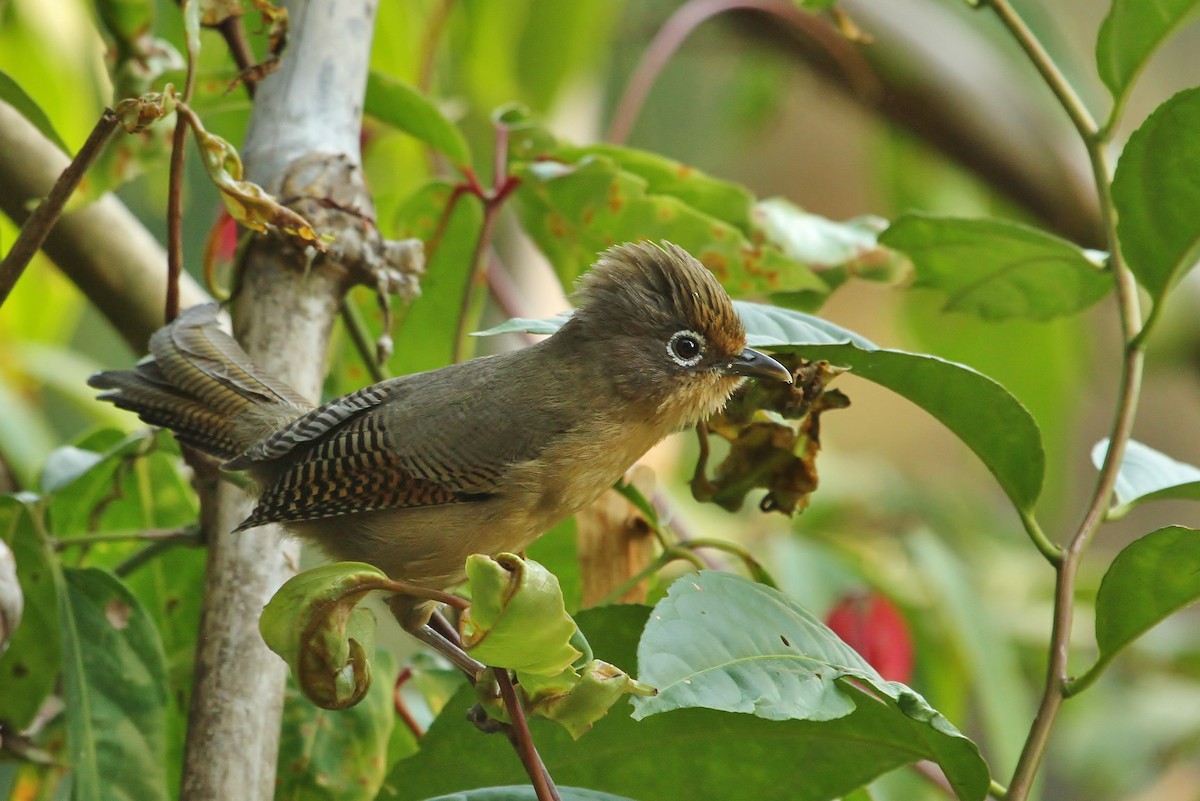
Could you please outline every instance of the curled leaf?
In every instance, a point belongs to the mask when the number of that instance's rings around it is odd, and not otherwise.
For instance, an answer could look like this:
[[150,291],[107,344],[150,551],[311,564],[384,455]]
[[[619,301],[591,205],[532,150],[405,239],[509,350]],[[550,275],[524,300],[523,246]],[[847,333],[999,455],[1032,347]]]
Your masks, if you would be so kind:
[[459,629],[464,649],[472,656],[485,664],[545,676],[557,675],[572,664],[581,654],[570,644],[577,627],[566,611],[561,590],[556,577],[537,562],[504,552],[494,558],[476,553],[467,560],[467,574],[471,589],[472,605],[460,618]]
[[591,728],[595,722],[605,716],[610,708],[624,695],[653,696],[656,692],[655,688],[636,680],[615,666],[600,660],[591,660],[578,673],[572,669],[564,672],[563,677],[570,681],[557,680],[551,683],[527,682],[527,677],[522,677],[520,686],[527,699],[527,710],[531,714],[555,721],[567,729],[573,739],[578,739]]
[[259,628],[266,644],[288,663],[301,690],[309,700],[325,709],[342,709],[355,705],[366,695],[372,678],[368,656],[374,652],[375,619],[369,610],[357,608],[357,604],[371,591],[390,588],[387,577],[375,567],[363,563],[338,562],[303,572],[289,580],[277,591],[260,615]]
[[780,355],[780,359],[793,373],[796,381],[791,386],[777,382],[747,384],[738,391],[724,409],[709,421],[707,429],[732,443],[729,452],[710,479],[707,473],[707,437],[702,433],[704,446],[691,484],[694,497],[702,501],[711,501],[731,511],[741,507],[748,492],[759,487],[769,490],[759,505],[763,511],[778,511],[788,515],[805,508],[818,483],[816,457],[820,447],[820,415],[827,410],[847,407],[850,401],[840,391],[827,389],[827,384],[843,371],[824,361],[807,362],[793,355]]
[[256,184],[242,179],[243,169],[239,156],[231,144],[222,138],[206,131],[193,119],[193,127],[207,171],[216,185],[231,216],[244,226],[260,232],[279,231],[296,240],[300,246],[310,245],[319,251],[327,251],[327,245],[304,217],[279,203],[275,198]]

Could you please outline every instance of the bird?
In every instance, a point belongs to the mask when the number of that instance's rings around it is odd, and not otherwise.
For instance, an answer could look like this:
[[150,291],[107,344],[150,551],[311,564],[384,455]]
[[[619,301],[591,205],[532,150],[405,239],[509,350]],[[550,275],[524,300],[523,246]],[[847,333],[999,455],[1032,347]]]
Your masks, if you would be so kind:
[[[579,280],[573,299],[577,308],[553,335],[529,347],[386,380],[317,406],[252,362],[234,339],[218,327],[216,303],[190,307],[151,337],[150,354],[132,369],[101,372],[88,379],[101,399],[138,414],[143,422],[172,430],[179,441],[223,461],[223,469],[247,472],[261,490],[256,506],[238,530],[275,522],[317,545],[332,559],[370,563],[394,579],[441,592],[462,584],[469,555],[521,551],[556,524],[592,503],[660,440],[717,412],[746,377],[791,382],[791,373],[772,357],[746,346],[746,332],[729,296],[713,274],[688,252],[671,243],[638,242],[609,247]],[[402,625],[414,633],[426,626],[435,603],[412,597],[392,607]]]

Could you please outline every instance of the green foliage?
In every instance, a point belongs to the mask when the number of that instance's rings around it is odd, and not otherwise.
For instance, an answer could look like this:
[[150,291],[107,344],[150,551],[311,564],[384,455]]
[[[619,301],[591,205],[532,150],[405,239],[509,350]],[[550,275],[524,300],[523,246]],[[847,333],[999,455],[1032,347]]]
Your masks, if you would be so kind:
[[[566,800],[924,798],[899,769],[920,759],[939,764],[959,798],[983,798],[991,774],[1007,782],[1031,723],[1047,659],[1084,660],[1079,643],[1042,640],[1049,603],[1095,609],[1096,659],[1062,694],[1083,695],[1119,653],[1138,669],[1114,676],[1076,702],[1113,728],[1165,686],[1195,689],[1194,634],[1142,651],[1140,637],[1200,597],[1198,531],[1173,525],[1136,537],[1106,566],[1078,572],[1078,555],[1096,532],[1071,526],[1136,514],[1151,500],[1200,501],[1200,472],[1185,433],[1170,447],[1180,461],[1126,438],[1122,463],[1100,477],[1115,486],[1075,508],[1080,433],[1110,393],[1096,384],[1085,340],[1106,360],[1110,320],[1086,312],[1119,292],[1123,324],[1118,358],[1135,381],[1161,308],[1200,254],[1200,88],[1170,97],[1132,133],[1109,182],[1106,159],[1132,88],[1153,54],[1196,13],[1196,0],[1113,0],[1095,46],[1097,74],[1115,101],[1106,121],[1088,132],[1088,113],[1072,109],[1096,172],[1105,255],[1042,229],[1054,220],[1001,220],[1020,216],[923,170],[919,206],[949,205],[953,216],[827,218],[818,202],[755,195],[764,175],[794,186],[782,163],[738,171],[738,159],[759,152],[760,128],[741,141],[708,125],[692,94],[660,89],[641,125],[687,104],[687,119],[648,134],[649,141],[700,140],[722,157],[702,164],[641,147],[599,142],[577,125],[628,89],[627,63],[661,27],[656,9],[602,0],[383,4],[365,94],[364,166],[384,236],[422,239],[428,256],[419,300],[395,311],[393,374],[436,368],[466,354],[465,332],[551,334],[566,318],[536,319],[612,243],[669,239],[694,253],[734,295],[752,346],[830,363],[916,404],[928,420],[860,382],[839,379],[854,405],[810,439],[834,452],[806,516],[738,518],[680,506],[672,490],[690,466],[666,470],[658,491],[631,494],[666,555],[648,573],[685,554],[727,568],[725,538],[753,551],[752,575],[776,578],[786,594],[718,571],[686,574],[657,605],[579,610],[588,568],[581,565],[573,520],[533,545],[529,554],[552,570],[535,581],[550,593],[528,610],[503,573],[475,560],[467,646],[482,660],[516,668],[536,744]],[[130,418],[92,401],[82,379],[99,364],[129,364],[130,354],[112,352],[80,294],[35,260],[0,318],[0,454],[19,491],[0,496],[0,533],[15,555],[25,617],[0,656],[0,798],[177,798],[207,555],[190,544],[199,509],[170,437],[132,431]],[[427,733],[418,741],[394,713],[395,659],[376,648],[360,598],[388,581],[370,566],[330,565],[296,579],[263,612],[264,633],[323,702],[352,709],[325,712],[289,688],[280,740],[278,799],[534,799],[506,737],[483,737],[464,717],[483,694],[426,670],[404,689]],[[96,0],[94,16],[56,1],[45,15],[20,2],[0,13],[0,96],[65,153],[85,137],[103,104],[182,83],[184,51],[200,58],[194,110],[215,133],[236,144],[251,109],[219,37],[199,25],[205,4]],[[917,642],[916,690],[886,680],[820,622],[819,609],[866,586],[896,599]],[[117,138],[84,182],[77,205],[113,189],[143,218],[161,228],[169,125]],[[1147,715],[1145,751],[1104,752],[1105,769],[1132,783],[1200,729]],[[941,426],[979,458],[999,484],[975,485],[949,473],[922,423]],[[209,163],[236,205],[260,199],[242,182],[233,145],[208,137]],[[360,354],[340,335],[325,391],[341,395],[368,382]],[[189,265],[219,199],[208,185],[186,191]],[[1083,795],[1101,756],[1055,759],[1054,784]],[[731,79],[776,104],[792,66],[772,60],[774,71]],[[553,268],[544,288],[516,265],[530,244]],[[373,336],[385,335],[373,296],[353,296]],[[1127,286],[1130,275],[1149,293],[1154,309],[1144,326]],[[805,109],[813,131],[841,117],[816,99]],[[897,297],[918,345],[886,327]],[[660,690],[625,707],[635,674]],[[749,62],[762,57],[762,37],[729,49]],[[651,600],[678,574],[674,563],[651,581]],[[1039,63],[1052,81],[1086,68]],[[795,0],[803,13],[833,9],[831,0]],[[1071,576],[1072,598],[1054,597],[1055,576]],[[841,452],[860,429],[870,455]],[[682,76],[708,94],[713,72]],[[1018,773],[1010,798],[1026,800],[1029,782]],[[695,532],[698,548],[679,548],[679,531]],[[14,227],[1,220],[0,245],[11,243]],[[722,39],[699,39],[705,60]],[[256,205],[251,222],[282,212]],[[1106,440],[1091,455],[1103,470]],[[485,308],[488,275],[497,308]],[[1005,496],[1018,514],[996,513]],[[1123,395],[1116,419],[1135,404]],[[807,128],[788,134],[807,146]],[[533,306],[534,288],[552,297]]]
[[74,799],[92,801],[129,798],[152,800],[167,798],[165,778],[165,711],[167,699],[166,669],[158,630],[140,603],[114,576],[96,568],[66,569],[54,581],[59,592],[60,629],[63,639],[63,699],[66,706],[68,752],[73,773]]
[[383,650],[375,653],[373,683],[362,702],[349,709],[331,710],[317,708],[290,681],[284,703],[284,717],[279,752],[278,783],[275,797],[277,801],[369,801],[377,795],[388,765],[389,745],[394,726],[401,725],[395,719],[392,694],[397,671],[392,656]]
[[914,262],[917,286],[934,288],[947,295],[944,310],[974,313],[986,320],[1002,320],[1013,316],[1042,320],[1078,312],[1101,300],[1111,289],[1111,279],[1088,253],[1074,244],[1033,228],[1000,220],[941,218],[906,214],[890,226],[879,241],[908,255]]
[[1200,207],[1200,190],[1190,178],[1200,167],[1200,146],[1190,134],[1200,126],[1200,88],[1182,91],[1159,107],[1132,135],[1121,156],[1112,185],[1113,201],[1118,212],[1118,229],[1122,250],[1134,275],[1151,294],[1157,307],[1167,291],[1195,263],[1200,251],[1200,224],[1196,221]]
[[[660,690],[656,697],[634,699],[635,719],[670,711],[697,707],[751,714],[769,720],[842,721],[825,735],[832,740],[843,737],[856,748],[873,752],[880,766],[920,758],[937,762],[961,799],[982,799],[988,790],[988,770],[974,745],[909,687],[886,680],[814,616],[778,591],[725,573],[703,572],[680,579],[654,608],[639,645],[639,675]],[[920,743],[920,753],[914,753],[913,743]]]
[[1147,3],[1140,0],[1113,0],[1111,8],[1101,27],[1096,46],[1096,59],[1100,77],[1112,94],[1117,104],[1122,101],[1141,70],[1154,52],[1197,8],[1197,0],[1165,0],[1161,2]]

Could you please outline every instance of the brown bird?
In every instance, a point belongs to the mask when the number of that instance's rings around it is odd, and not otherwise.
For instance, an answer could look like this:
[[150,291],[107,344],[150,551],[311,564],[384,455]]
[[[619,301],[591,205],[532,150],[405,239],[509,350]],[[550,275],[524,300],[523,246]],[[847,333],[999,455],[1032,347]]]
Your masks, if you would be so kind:
[[[106,391],[99,397],[136,412],[145,422],[171,429],[180,441],[226,461],[226,469],[247,471],[262,488],[257,507],[239,529],[273,522],[319,544],[331,558],[371,563],[392,577],[436,590],[461,584],[468,555],[521,550],[554,525],[594,501],[642,455],[671,432],[702,420],[723,406],[745,375],[791,382],[790,372],[770,357],[746,347],[746,332],[725,291],[708,270],[679,246],[642,243],[611,247],[579,282],[576,312],[553,336],[529,348],[380,382],[313,409],[297,392],[255,366],[236,342],[215,325],[216,305],[193,307],[151,337],[151,356],[130,370],[99,373],[88,383]],[[411,599],[398,610],[407,629],[415,631],[427,623],[433,604]]]

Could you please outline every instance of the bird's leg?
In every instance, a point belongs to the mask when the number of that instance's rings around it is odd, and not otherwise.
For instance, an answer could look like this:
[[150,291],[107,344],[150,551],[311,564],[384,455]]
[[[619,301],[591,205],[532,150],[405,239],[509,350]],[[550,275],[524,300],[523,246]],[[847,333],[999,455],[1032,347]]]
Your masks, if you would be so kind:
[[[387,603],[397,621],[403,629],[444,657],[465,673],[473,684],[487,667],[464,652],[453,629],[439,614],[440,626],[446,633],[442,633],[429,624],[431,617],[437,613],[433,609],[429,597],[423,590],[418,593],[414,588],[413,593],[402,592],[387,599]],[[467,604],[463,599],[443,593],[438,593],[439,597],[432,600],[445,601],[445,597],[453,598],[456,606]],[[397,587],[403,582],[394,582]]]
[[428,622],[415,629],[408,629],[412,635],[446,658],[457,667],[465,672],[473,684],[488,667],[473,658],[462,649],[461,645],[449,639],[432,627]]

